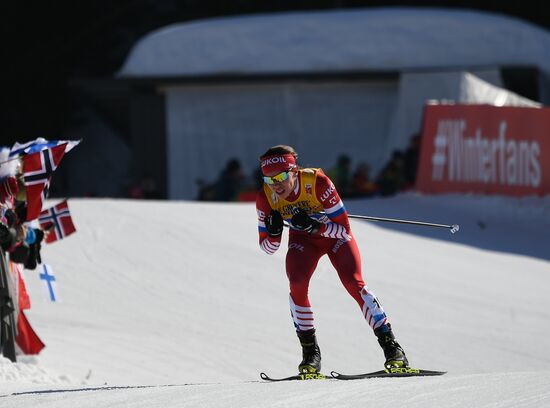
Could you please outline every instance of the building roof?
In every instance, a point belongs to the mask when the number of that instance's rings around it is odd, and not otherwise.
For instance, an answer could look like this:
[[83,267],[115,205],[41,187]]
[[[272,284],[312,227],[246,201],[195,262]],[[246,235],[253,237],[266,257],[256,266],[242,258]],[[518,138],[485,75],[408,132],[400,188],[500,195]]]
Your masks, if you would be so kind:
[[531,65],[550,73],[550,31],[516,18],[481,11],[428,8],[370,8],[339,11],[292,12],[208,19],[171,25],[152,32],[137,42],[118,74],[119,77],[155,77],[170,76],[312,72],[365,71],[441,69],[471,66]]

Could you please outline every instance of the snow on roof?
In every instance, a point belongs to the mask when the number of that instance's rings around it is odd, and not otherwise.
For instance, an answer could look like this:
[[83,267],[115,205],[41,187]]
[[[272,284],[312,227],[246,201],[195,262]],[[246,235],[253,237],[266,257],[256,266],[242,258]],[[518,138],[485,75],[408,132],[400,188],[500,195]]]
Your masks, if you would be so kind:
[[473,66],[518,65],[533,65],[544,71],[550,72],[550,31],[518,19],[497,14],[477,11],[428,8],[373,8],[338,11],[295,12],[210,19],[171,25],[148,34],[135,45],[118,75],[122,77],[277,73],[370,70],[397,70]]

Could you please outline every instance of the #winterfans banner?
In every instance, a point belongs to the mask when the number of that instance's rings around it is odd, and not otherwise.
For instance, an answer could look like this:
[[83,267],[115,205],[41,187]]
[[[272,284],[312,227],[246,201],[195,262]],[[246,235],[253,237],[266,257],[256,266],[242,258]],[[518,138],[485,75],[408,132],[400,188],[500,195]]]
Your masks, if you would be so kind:
[[427,105],[425,111],[422,143],[416,187],[419,191],[429,193],[467,192],[511,195],[517,196],[550,194],[550,108],[497,107],[488,105]]
[[62,239],[76,231],[76,229],[73,223],[69,209],[67,200],[65,200],[60,203],[52,207],[41,212],[38,218],[39,223],[42,229],[47,232],[45,239],[45,243],[51,243]]

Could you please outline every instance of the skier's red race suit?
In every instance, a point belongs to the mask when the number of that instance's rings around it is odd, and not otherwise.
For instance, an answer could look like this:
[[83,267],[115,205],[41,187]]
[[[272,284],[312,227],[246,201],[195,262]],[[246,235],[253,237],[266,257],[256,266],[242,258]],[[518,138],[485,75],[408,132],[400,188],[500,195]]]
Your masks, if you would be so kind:
[[[286,258],[286,270],[290,286],[290,307],[296,330],[303,331],[314,328],[314,319],[308,296],[309,283],[320,258],[326,254],[337,272],[341,281],[348,292],[358,303],[366,320],[374,330],[388,322],[384,311],[371,291],[366,287],[362,277],[360,253],[356,242],[353,237],[346,209],[334,185],[321,169],[306,168],[297,170],[298,174],[296,187],[286,199],[282,199],[266,185],[258,194],[256,204],[258,218],[259,240],[261,249],[271,255],[277,251],[281,243],[281,236],[270,237],[265,226],[264,219],[272,210],[278,210],[289,225],[289,240]],[[321,223],[319,232],[312,234],[295,229],[290,222],[296,209],[302,209]]]

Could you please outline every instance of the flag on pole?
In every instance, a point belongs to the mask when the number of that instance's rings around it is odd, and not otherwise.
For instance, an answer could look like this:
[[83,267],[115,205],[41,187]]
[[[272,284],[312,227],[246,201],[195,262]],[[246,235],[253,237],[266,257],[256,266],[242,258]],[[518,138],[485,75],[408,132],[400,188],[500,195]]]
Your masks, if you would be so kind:
[[43,230],[48,232],[45,236],[45,243],[51,243],[60,240],[77,231],[73,223],[69,209],[67,200],[65,200],[60,203],[52,207],[41,212],[38,218],[40,225]]
[[47,196],[51,176],[58,166],[66,151],[67,143],[65,143],[33,153],[23,156],[23,163],[24,181],[27,200],[27,216],[26,221],[32,221],[38,217],[42,209],[43,202]]

